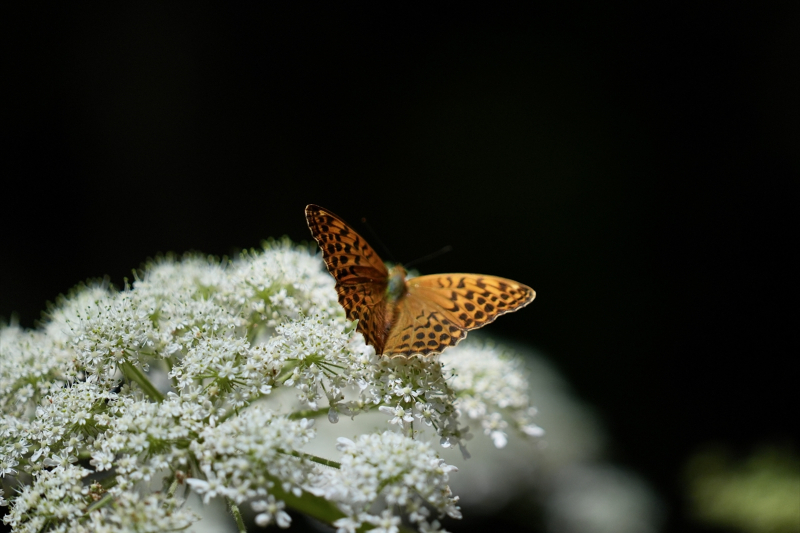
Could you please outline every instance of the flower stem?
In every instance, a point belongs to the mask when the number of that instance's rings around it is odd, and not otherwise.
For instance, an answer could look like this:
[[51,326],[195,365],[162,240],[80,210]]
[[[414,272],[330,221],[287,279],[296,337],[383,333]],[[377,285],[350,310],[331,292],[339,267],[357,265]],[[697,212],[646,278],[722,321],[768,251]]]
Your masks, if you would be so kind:
[[273,478],[274,486],[269,489],[270,494],[274,495],[276,499],[283,500],[287,506],[296,511],[309,515],[316,519],[326,523],[331,524],[338,519],[346,516],[334,504],[323,498],[311,494],[307,492],[303,492],[301,496],[296,496],[290,491],[284,491],[280,480]]
[[167,493],[168,497],[172,498],[174,495],[176,491],[179,484],[177,475],[176,477],[175,475],[175,479],[173,479],[172,483],[171,483]]
[[110,504],[113,500],[112,494],[107,494],[99,500],[88,507],[85,512],[82,518],[88,517],[90,513],[98,509]]
[[304,458],[311,461],[322,465],[327,466],[338,469],[342,468],[341,467],[341,463],[326,459],[310,454],[294,451],[288,452],[281,450],[278,452],[300,458]]
[[138,384],[145,394],[152,400],[156,402],[163,402],[164,397],[153,385],[145,374],[135,366],[128,362],[124,362],[119,366],[125,376],[132,381]]
[[[283,500],[289,508],[312,517],[322,522],[332,525],[334,521],[345,516],[333,503],[321,497],[316,496],[304,491],[300,497],[296,496],[291,492],[283,491],[281,482],[276,478],[271,478],[275,485],[269,489],[270,494],[274,495],[276,499]],[[400,524],[399,532],[404,533],[414,533],[414,530]],[[364,524],[356,531],[361,532],[372,528],[367,524]]]
[[292,420],[298,420],[304,418],[315,418],[322,415],[327,414],[329,407],[323,407],[325,408],[313,409],[308,409],[294,412],[288,415],[288,418]]
[[247,529],[244,523],[242,515],[238,507],[234,501],[229,498],[226,498],[227,504],[229,510],[233,516],[236,522],[239,533],[246,533]]

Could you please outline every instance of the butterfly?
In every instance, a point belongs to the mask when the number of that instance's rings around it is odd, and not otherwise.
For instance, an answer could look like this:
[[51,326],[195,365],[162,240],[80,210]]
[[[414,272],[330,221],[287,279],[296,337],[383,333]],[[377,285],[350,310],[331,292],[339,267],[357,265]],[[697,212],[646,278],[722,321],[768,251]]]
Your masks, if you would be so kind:
[[467,331],[477,329],[493,321],[500,315],[517,310],[529,304],[535,298],[535,291],[526,285],[507,279],[494,276],[461,273],[427,275],[406,279],[406,270],[399,265],[388,268],[369,244],[351,227],[334,213],[311,203],[305,208],[306,219],[312,235],[321,248],[327,269],[334,278],[339,302],[344,309],[349,320],[358,321],[357,329],[378,354],[393,357],[427,356],[442,352],[447,347],[454,346],[466,336]]

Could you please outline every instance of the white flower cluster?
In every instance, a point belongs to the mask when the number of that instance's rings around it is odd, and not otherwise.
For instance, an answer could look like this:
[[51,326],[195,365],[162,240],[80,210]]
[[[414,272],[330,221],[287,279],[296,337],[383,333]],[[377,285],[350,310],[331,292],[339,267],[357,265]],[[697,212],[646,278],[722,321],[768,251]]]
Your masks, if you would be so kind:
[[[34,533],[43,531],[84,533],[137,531],[148,532],[174,531],[184,529],[197,519],[190,511],[179,508],[179,501],[161,494],[142,496],[135,492],[123,492],[113,499],[102,497],[103,489],[100,483],[86,484],[86,478],[92,471],[66,462],[51,469],[40,472],[33,484],[25,486],[14,499],[14,505],[10,513],[3,519],[17,532]],[[87,501],[95,501],[93,512],[87,512]]]
[[121,297],[109,299],[101,303],[98,315],[84,320],[71,339],[71,344],[77,355],[77,361],[80,368],[86,375],[96,376],[102,386],[113,386],[118,377],[117,373],[121,364],[126,362],[136,364],[141,353],[152,351],[155,345],[155,328],[151,317],[156,310],[142,306],[137,294],[125,292]]
[[519,430],[529,436],[542,436],[545,432],[531,420],[536,414],[536,409],[531,406],[527,393],[529,386],[522,367],[522,361],[503,353],[501,349],[491,344],[467,344],[456,350],[447,351],[441,355],[441,362],[451,368],[454,375],[451,385],[458,397],[458,408],[470,418],[479,421],[485,434],[489,435],[497,448],[503,448],[507,443],[509,421]]
[[[197,256],[160,258],[144,268],[132,285],[117,293],[100,283],[80,286],[49,310],[43,328],[31,331],[14,326],[0,327],[0,477],[5,488],[0,504],[11,506],[3,521],[17,531],[164,531],[188,527],[197,517],[181,509],[182,493],[193,490],[208,499],[225,498],[239,523],[242,519],[237,506],[248,501],[259,524],[290,525],[285,504],[312,499],[299,507],[313,515],[318,505],[330,505],[316,514],[341,528],[346,531],[368,524],[385,531],[396,531],[402,513],[424,530],[438,529],[438,521],[428,522],[428,506],[452,517],[460,515],[446,482],[451,468],[438,457],[420,429],[431,428],[445,447],[462,446],[469,435],[464,419],[477,419],[500,447],[509,424],[532,436],[540,431],[530,420],[526,382],[519,367],[490,347],[460,346],[439,358],[389,359],[379,357],[345,319],[330,278],[317,255],[287,242],[272,242],[261,252],[248,252],[236,261],[224,262]],[[302,451],[314,437],[313,418],[326,416],[334,424],[341,414],[352,417],[373,410],[389,414],[387,428],[401,431],[369,433],[340,445],[341,464]],[[300,409],[269,399],[279,390],[294,391]]]
[[73,354],[54,343],[50,337],[41,331],[25,331],[18,327],[8,327],[0,329],[0,354],[14,354],[14,357],[0,357],[0,389],[3,393],[0,397],[0,416],[6,415],[21,416],[52,390],[56,390],[63,386],[65,378],[65,371]]
[[[201,495],[206,503],[213,497],[224,496],[239,504],[255,498],[262,498],[252,502],[254,511],[265,511],[274,500],[266,501],[269,489],[277,482],[283,491],[292,491],[298,498],[310,479],[314,479],[316,475],[314,464],[296,451],[303,447],[314,435],[312,428],[313,422],[306,419],[295,421],[276,415],[259,404],[217,426],[205,428],[190,446],[190,450],[198,463],[204,479],[193,478],[188,480],[189,485]],[[285,528],[291,520],[285,512],[273,513],[278,524]],[[271,520],[267,514],[261,512],[257,519],[260,525],[267,525]]]
[[310,318],[277,327],[276,335],[267,342],[266,350],[276,360],[280,360],[288,376],[283,385],[297,387],[301,403],[313,410],[319,409],[319,403],[326,395],[328,419],[333,423],[337,423],[340,413],[350,416],[376,409],[391,416],[389,422],[411,431],[415,419],[421,425],[433,427],[445,447],[464,444],[463,440],[468,437],[468,429],[459,425],[456,393],[448,384],[440,362],[433,358],[393,359],[377,357],[372,347],[364,344],[363,337],[335,324],[329,324],[319,319]]
[[[324,470],[318,481],[319,485],[313,492],[339,504],[347,516],[334,522],[340,533],[353,533],[365,523],[377,526],[373,531],[396,531],[400,520],[391,510],[399,508],[407,511],[411,523],[417,523],[424,531],[437,531],[440,527],[439,521],[428,523],[429,512],[425,502],[441,513],[456,518],[461,518],[457,497],[453,497],[447,484],[449,472],[457,470],[439,458],[428,443],[417,441],[400,434],[387,431],[380,434],[361,435],[355,442],[341,437],[337,447],[343,454],[340,470]],[[381,495],[390,508],[378,515],[370,514],[370,507]]]

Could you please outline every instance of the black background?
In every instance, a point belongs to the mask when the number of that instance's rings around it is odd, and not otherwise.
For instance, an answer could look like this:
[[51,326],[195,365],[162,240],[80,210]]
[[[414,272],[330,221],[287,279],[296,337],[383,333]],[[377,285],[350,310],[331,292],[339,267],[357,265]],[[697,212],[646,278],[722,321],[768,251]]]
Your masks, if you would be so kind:
[[791,371],[789,305],[796,286],[789,254],[798,244],[790,219],[800,166],[797,68],[800,63],[797,3],[792,10],[743,4],[510,8],[492,4],[413,6],[386,3],[258,8],[247,5],[141,5],[8,13],[4,17],[0,279],[0,315],[32,328],[47,303],[83,279],[108,275],[116,286],[147,258],[168,251],[229,255],[284,234],[297,241],[310,239],[302,211],[307,202],[324,205],[355,225],[365,216],[398,260],[407,262],[450,243],[455,251],[420,266],[423,272],[479,271],[520,280],[538,290],[534,304],[491,325],[491,333],[531,344],[548,354],[585,401],[596,407],[612,436],[611,460],[643,475],[669,504],[668,531],[706,531],[688,520],[679,471],[689,455],[707,443],[721,443],[743,454],[764,442],[796,445],[797,371]]

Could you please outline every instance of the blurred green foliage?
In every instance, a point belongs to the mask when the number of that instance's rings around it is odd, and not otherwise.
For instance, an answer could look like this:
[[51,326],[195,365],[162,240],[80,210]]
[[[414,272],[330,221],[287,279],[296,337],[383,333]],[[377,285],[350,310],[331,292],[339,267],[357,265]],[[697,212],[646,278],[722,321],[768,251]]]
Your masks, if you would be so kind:
[[720,448],[708,449],[695,454],[688,463],[685,471],[693,514],[697,520],[708,524],[750,533],[767,533],[800,532],[800,458],[787,449],[764,446],[744,460],[736,460],[727,450]]

